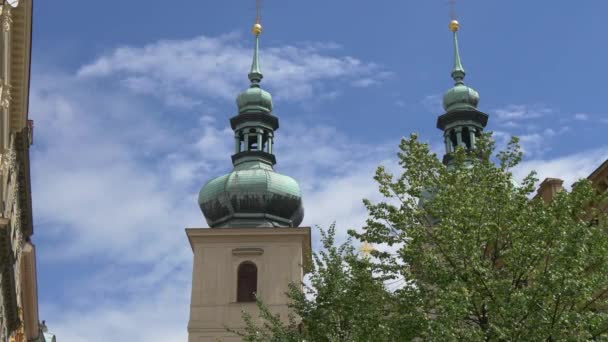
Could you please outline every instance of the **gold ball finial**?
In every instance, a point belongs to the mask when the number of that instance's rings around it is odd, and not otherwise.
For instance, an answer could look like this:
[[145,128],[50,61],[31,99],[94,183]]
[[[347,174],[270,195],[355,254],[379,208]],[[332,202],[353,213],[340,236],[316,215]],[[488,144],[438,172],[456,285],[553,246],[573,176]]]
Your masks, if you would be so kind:
[[260,23],[255,23],[252,28],[252,31],[255,36],[260,35],[262,31],[262,27]]
[[460,25],[458,21],[454,19],[450,22],[449,27],[452,32],[457,32],[459,29]]

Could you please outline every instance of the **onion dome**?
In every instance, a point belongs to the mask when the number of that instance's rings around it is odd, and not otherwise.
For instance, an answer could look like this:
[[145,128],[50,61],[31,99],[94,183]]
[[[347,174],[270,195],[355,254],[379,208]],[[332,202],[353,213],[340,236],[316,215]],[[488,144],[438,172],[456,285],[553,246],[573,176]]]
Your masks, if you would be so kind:
[[238,96],[237,100],[237,104],[239,109],[239,114],[247,113],[252,112],[257,112],[270,113],[272,109],[272,98],[270,93],[258,87],[252,86],[246,90]]
[[464,84],[465,72],[461,62],[458,45],[457,32],[459,28],[459,22],[453,19],[450,23],[450,29],[453,33],[454,47],[454,67],[451,75],[455,82],[454,86],[446,92],[443,98],[443,107],[448,112],[459,110],[476,109],[479,102],[479,96],[478,92]]
[[475,109],[479,101],[479,96],[478,92],[471,88],[462,84],[457,84],[445,93],[443,100],[443,105],[444,109],[448,112],[458,110]]
[[269,165],[254,162],[247,165],[241,165],[229,174],[213,179],[202,188],[199,194],[199,205],[210,227],[240,227],[244,226],[259,227],[297,227],[303,220],[303,210],[300,187],[296,181],[290,177],[276,173]]
[[198,204],[211,228],[232,227],[296,227],[302,222],[304,213],[300,186],[293,178],[274,172],[273,165],[277,162],[273,153],[274,132],[279,126],[277,117],[272,114],[272,102],[271,95],[260,87],[262,76],[259,65],[258,53],[261,25],[257,22],[252,30],[256,37],[252,67],[248,76],[251,83],[251,87],[237,97],[238,115],[230,119],[231,126],[235,133],[235,154],[231,156],[234,168],[229,174],[215,178],[203,186],[199,193]]

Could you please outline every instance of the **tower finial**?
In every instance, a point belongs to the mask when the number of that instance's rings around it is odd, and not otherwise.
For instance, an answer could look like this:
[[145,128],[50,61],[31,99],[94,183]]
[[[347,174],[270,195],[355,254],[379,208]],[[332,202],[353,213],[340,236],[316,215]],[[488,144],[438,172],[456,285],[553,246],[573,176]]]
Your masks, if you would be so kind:
[[253,59],[251,68],[250,72],[248,76],[251,82],[251,87],[259,87],[259,84],[263,77],[260,67],[259,62],[259,37],[262,32],[262,27],[260,23],[261,0],[256,0],[256,19],[255,23],[252,28],[252,31],[255,36],[255,41]]
[[450,8],[450,19],[453,20],[455,19],[455,0],[449,0]]
[[255,23],[251,31],[255,34],[254,35],[258,36],[260,35],[262,31],[262,27],[260,23],[261,13],[261,0],[256,0],[256,18]]
[[454,80],[456,84],[464,84],[463,80],[466,74],[461,62],[458,43],[457,33],[459,29],[460,25],[458,21],[454,19],[450,20],[449,28],[453,33],[454,55],[454,67],[452,71],[451,75]]
[[450,8],[450,18],[449,29],[453,32],[454,50],[454,67],[452,71],[451,75],[457,85],[460,84],[464,84],[463,80],[466,74],[463,67],[461,62],[458,44],[457,33],[459,29],[460,25],[456,19],[455,10],[455,4],[456,0],[449,0]]

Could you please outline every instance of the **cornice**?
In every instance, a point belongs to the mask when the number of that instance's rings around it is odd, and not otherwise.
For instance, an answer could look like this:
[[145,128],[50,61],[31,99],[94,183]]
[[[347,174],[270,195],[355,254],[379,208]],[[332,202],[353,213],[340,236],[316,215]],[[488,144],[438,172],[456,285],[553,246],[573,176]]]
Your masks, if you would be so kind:
[[213,240],[238,239],[242,241],[245,238],[252,238],[252,240],[257,240],[261,237],[265,242],[272,238],[292,238],[298,235],[302,244],[302,258],[304,262],[303,268],[305,273],[310,272],[312,265],[311,232],[310,227],[295,227],[293,228],[186,228],[185,230],[191,247],[194,252],[194,242],[199,243],[203,241]]
[[588,176],[588,179],[594,183],[608,177],[608,159],[607,159],[595,170]]
[[32,13],[32,0],[21,0],[16,8],[10,9],[12,23],[10,29],[10,78],[8,81],[11,86],[11,94],[12,99],[10,109],[10,122],[11,132],[19,131],[26,126],[28,115],[31,56]]
[[487,125],[488,115],[480,111],[476,110],[463,110],[459,111],[448,112],[438,117],[436,127],[441,130],[445,130],[447,126],[453,123],[458,121],[462,121],[466,120],[477,123],[479,125],[483,128]]

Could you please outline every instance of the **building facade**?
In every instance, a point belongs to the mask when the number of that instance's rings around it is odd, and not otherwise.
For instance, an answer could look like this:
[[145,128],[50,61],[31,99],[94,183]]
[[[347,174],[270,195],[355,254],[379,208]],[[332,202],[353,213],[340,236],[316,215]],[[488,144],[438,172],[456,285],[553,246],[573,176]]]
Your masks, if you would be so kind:
[[33,140],[33,122],[28,119],[28,111],[32,22],[32,0],[11,0],[0,3],[0,202],[0,342],[9,341],[13,342],[44,341],[43,326],[39,323],[36,268],[36,249],[32,241],[33,230],[29,150]]
[[[563,180],[558,178],[546,178],[541,183],[537,192],[537,197],[542,199],[546,202],[549,202],[558,192],[563,190]],[[587,178],[596,189],[601,192],[605,192],[608,191],[608,158],[592,172]],[[603,208],[607,210],[608,208]]]
[[271,94],[261,88],[262,75],[258,57],[261,26],[257,21],[253,28],[255,39],[252,67],[249,74],[250,86],[237,97],[238,114],[229,120],[234,133],[233,171],[208,182],[201,189],[198,202],[210,228],[185,229],[194,255],[191,303],[188,330],[190,342],[241,341],[239,337],[226,330],[244,328],[243,310],[257,316],[256,298],[260,298],[272,311],[287,320],[287,290],[290,283],[301,284],[310,256],[310,227],[299,227],[304,215],[300,186],[293,178],[274,172],[276,157],[272,148],[275,142],[275,132],[279,127],[279,119],[274,115]]

